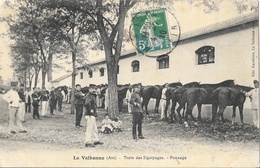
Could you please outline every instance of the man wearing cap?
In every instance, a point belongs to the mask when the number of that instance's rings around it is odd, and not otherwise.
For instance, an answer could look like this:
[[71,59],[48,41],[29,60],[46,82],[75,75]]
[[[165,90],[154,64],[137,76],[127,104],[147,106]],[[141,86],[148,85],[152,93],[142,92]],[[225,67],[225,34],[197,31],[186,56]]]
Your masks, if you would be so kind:
[[259,82],[256,80],[253,81],[255,88],[249,92],[242,91],[240,91],[246,95],[244,96],[251,97],[251,107],[253,114],[252,113],[253,117],[253,122],[255,127],[258,128],[259,128]]
[[55,87],[51,87],[51,90],[49,94],[49,103],[50,111],[50,115],[54,115],[54,112],[53,114],[55,107],[56,109],[56,100]]
[[44,118],[46,116],[47,112],[48,103],[49,95],[48,97],[48,92],[47,92],[45,87],[43,87],[42,90],[40,99],[41,101],[42,109],[41,114]]
[[20,89],[18,92],[19,96],[21,100],[19,104],[19,110],[18,108],[19,112],[21,119],[22,122],[25,122],[25,98],[24,87],[23,89],[24,85],[22,85],[21,84]]
[[25,112],[27,113],[31,113],[31,108],[32,96],[31,98],[32,93],[30,89],[31,88],[27,88],[26,92],[25,93]]
[[142,102],[139,92],[140,92],[141,87],[140,85],[136,85],[135,87],[134,85],[134,91],[131,96],[130,103],[132,106],[133,121],[132,133],[133,139],[137,139],[136,128],[138,124],[138,138],[140,139],[144,139],[143,135],[142,134],[142,127],[143,115],[143,111],[141,106]]
[[[9,103],[9,127],[10,133],[16,133],[17,129],[15,128],[18,127],[18,131],[21,133],[25,133],[28,131],[24,130],[24,129],[22,125],[21,119],[18,108],[19,108],[19,104],[21,101],[21,100],[17,91],[16,92],[16,88],[17,84],[15,82],[11,82],[11,89],[3,96],[3,100],[4,100]],[[16,121],[16,125],[15,127],[15,123]]]
[[75,99],[75,101],[74,105],[75,103],[76,117],[76,121],[75,125],[77,128],[84,127],[80,125],[80,124],[82,117],[83,113],[84,97],[85,96],[81,91],[81,85],[77,84],[76,87],[75,94],[74,92]]

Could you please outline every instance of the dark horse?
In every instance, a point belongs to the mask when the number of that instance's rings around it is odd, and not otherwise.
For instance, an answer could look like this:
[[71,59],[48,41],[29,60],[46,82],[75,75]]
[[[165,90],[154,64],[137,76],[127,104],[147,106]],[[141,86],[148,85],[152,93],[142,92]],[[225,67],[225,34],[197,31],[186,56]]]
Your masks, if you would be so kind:
[[61,90],[65,93],[65,97],[68,93],[68,87],[66,86],[57,86],[59,87],[55,88],[55,91],[58,91],[61,87]]
[[[236,107],[240,108],[239,109],[240,117],[241,124],[243,125],[243,109],[244,103],[246,99],[245,95],[242,92],[241,94],[241,90],[248,92],[252,90],[253,88],[240,85],[236,85],[233,87],[220,87],[213,91],[213,96],[216,100],[216,105],[219,107],[218,116],[220,116],[223,123],[224,121],[223,113],[227,106],[233,106],[232,125],[234,124],[236,115]],[[213,112],[216,113],[216,111]]]
[[[156,113],[158,113],[158,110],[161,97],[162,91],[162,90],[164,87],[164,85],[154,85],[156,86],[148,85],[150,86],[146,86],[141,89],[140,94],[143,99],[142,106],[142,108],[145,107],[145,111],[148,116],[149,114],[147,108],[149,102],[151,98],[152,98],[156,99],[155,112]],[[169,83],[169,87],[171,88],[179,86],[181,86],[183,85],[179,82],[175,82],[177,83]]]
[[123,103],[124,98],[125,99],[127,91],[129,88],[130,84],[125,84],[127,85],[119,85],[118,88],[118,99],[119,113],[122,109]]
[[188,115],[191,116],[191,117],[194,121],[195,119],[192,114],[193,107],[197,104],[198,110],[198,119],[201,120],[201,108],[202,104],[212,104],[212,120],[216,119],[215,118],[215,113],[213,113],[213,112],[217,106],[212,94],[214,90],[220,87],[233,87],[234,85],[234,80],[227,80],[220,83],[214,84],[200,84],[199,87],[196,87],[190,88],[184,92],[180,106],[183,107],[185,106],[185,103],[187,103],[187,107],[185,115],[185,119],[187,122],[188,118]]
[[173,117],[176,121],[177,119],[175,113],[176,104],[178,103],[179,104],[179,108],[177,110],[180,120],[182,120],[180,113],[181,108],[183,108],[183,112],[185,110],[185,106],[183,107],[180,106],[181,101],[182,97],[182,96],[186,90],[192,87],[198,87],[200,83],[198,82],[192,82],[188,83],[183,85],[183,86],[175,88],[171,88],[167,90],[167,95],[166,93],[167,100],[166,111],[170,100],[170,99],[172,100],[171,115],[171,122],[173,122]]

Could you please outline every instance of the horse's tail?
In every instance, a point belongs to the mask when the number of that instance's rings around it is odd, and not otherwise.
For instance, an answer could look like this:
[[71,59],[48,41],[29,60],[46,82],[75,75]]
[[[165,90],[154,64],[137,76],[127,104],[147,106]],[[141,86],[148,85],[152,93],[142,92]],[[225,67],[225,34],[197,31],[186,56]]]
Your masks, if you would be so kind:
[[212,92],[212,96],[213,100],[217,101],[218,99],[219,93],[221,89],[220,87],[216,89]]

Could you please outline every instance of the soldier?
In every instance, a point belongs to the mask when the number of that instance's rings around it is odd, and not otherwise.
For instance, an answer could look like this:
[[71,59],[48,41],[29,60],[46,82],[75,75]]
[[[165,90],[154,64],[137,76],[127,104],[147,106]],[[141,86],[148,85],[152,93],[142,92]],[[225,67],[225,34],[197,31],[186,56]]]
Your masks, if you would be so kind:
[[168,87],[168,83],[166,83],[165,86],[162,91],[160,103],[161,105],[161,120],[164,120],[165,117],[168,117],[164,115],[167,115],[167,111],[166,114],[164,113],[166,106],[166,94]]
[[39,102],[40,98],[38,92],[39,91],[35,88],[32,90],[34,91],[32,95],[32,97],[33,103],[32,101],[33,109],[33,119],[37,119],[42,120],[40,119],[39,110]]
[[31,88],[27,88],[26,92],[25,93],[25,112],[27,113],[31,113],[31,108],[32,96],[31,98],[32,93],[30,89]]
[[19,96],[21,100],[19,104],[19,110],[18,108],[21,119],[22,122],[26,122],[25,119],[25,98],[24,87],[23,89],[24,85],[22,85],[21,84],[20,89],[18,92]]
[[138,124],[138,138],[140,139],[144,139],[143,135],[142,134],[142,127],[143,115],[143,111],[141,106],[142,102],[139,92],[140,92],[141,87],[140,85],[136,85],[134,88],[134,93],[133,91],[130,101],[131,106],[132,105],[133,122],[132,133],[133,139],[137,139],[136,131],[136,127]]
[[58,105],[58,111],[61,112],[62,110],[62,104],[63,96],[61,92],[62,91],[61,88],[58,88],[58,90],[56,94],[57,101]]
[[255,127],[258,128],[259,128],[259,82],[256,80],[253,81],[255,88],[249,92],[242,91],[240,91],[246,95],[244,96],[250,97],[251,99],[251,107],[253,114],[253,122]]
[[48,103],[49,95],[48,97],[48,92],[47,92],[45,87],[43,87],[42,90],[40,99],[41,101],[42,106],[42,110],[41,114],[44,118],[46,116],[47,112]]
[[[11,82],[11,89],[3,96],[3,100],[4,100],[9,103],[9,129],[10,133],[16,133],[17,129],[15,128],[18,127],[19,132],[22,133],[26,133],[27,131],[23,128],[22,124],[21,119],[18,108],[19,108],[19,103],[23,100],[21,100],[17,91],[16,90],[17,83],[15,82]],[[16,121],[16,125],[15,127],[15,123]]]
[[82,117],[83,113],[84,97],[85,96],[81,91],[81,85],[77,84],[76,87],[75,94],[74,92],[75,96],[75,101],[74,105],[75,103],[76,117],[76,121],[75,125],[77,128],[84,127],[80,125],[80,124]]
[[53,87],[51,87],[51,90],[49,94],[49,99],[50,113],[51,115],[55,115],[54,114],[53,112],[56,107],[56,99],[55,90],[54,92],[55,88]]

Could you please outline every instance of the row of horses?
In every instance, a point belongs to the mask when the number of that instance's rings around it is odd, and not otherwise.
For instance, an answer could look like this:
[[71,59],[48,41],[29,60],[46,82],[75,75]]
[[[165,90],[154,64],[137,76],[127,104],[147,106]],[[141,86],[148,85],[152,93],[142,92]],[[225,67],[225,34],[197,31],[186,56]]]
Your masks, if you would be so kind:
[[[221,119],[224,123],[223,113],[227,106],[233,106],[232,124],[234,124],[235,119],[236,115],[236,108],[239,107],[240,117],[241,122],[243,125],[243,109],[244,103],[246,99],[245,95],[240,91],[242,90],[248,92],[254,88],[240,85],[235,85],[234,80],[226,80],[220,83],[212,84],[201,84],[198,82],[193,82],[182,85],[180,82],[174,83],[170,83],[168,88],[166,92],[166,108],[164,112],[167,120],[167,108],[171,100],[172,103],[171,112],[170,114],[171,122],[173,122],[173,118],[177,120],[175,109],[178,102],[179,105],[176,111],[181,121],[183,117],[187,122],[189,115],[195,122],[196,120],[192,113],[194,106],[197,105],[198,111],[198,120],[201,120],[201,108],[203,104],[208,104],[212,105],[212,121],[214,122],[217,117],[221,117]],[[155,112],[158,112],[159,103],[164,85],[156,85],[154,86],[145,86],[141,91],[141,95],[143,98],[143,105],[145,108],[146,114],[148,114],[147,106],[149,102],[150,98],[156,99]],[[181,117],[181,110],[183,110],[183,115],[186,115]]]
[[[198,111],[198,120],[201,120],[201,109],[203,104],[208,104],[212,105],[212,121],[214,122],[217,117],[220,117],[224,123],[223,113],[227,106],[233,106],[232,124],[233,124],[236,116],[236,108],[239,107],[240,117],[241,122],[243,125],[243,109],[244,103],[246,99],[245,95],[241,93],[241,90],[248,92],[254,88],[240,85],[235,85],[234,80],[226,80],[220,83],[212,84],[202,84],[199,82],[191,82],[183,85],[182,83],[178,82],[172,83],[168,83],[168,88],[166,92],[166,107],[164,113],[167,121],[167,108],[171,101],[170,119],[173,123],[173,118],[178,121],[176,111],[181,122],[183,117],[186,122],[189,116],[195,121],[196,120],[192,113],[194,106],[197,105]],[[162,91],[165,85],[149,85],[147,86],[142,86],[140,93],[143,100],[142,107],[148,116],[149,114],[147,107],[149,103],[150,99],[156,99],[155,110],[158,114],[158,110],[161,97]],[[123,101],[130,86],[130,84],[126,84],[124,85],[118,85],[118,90],[119,110],[121,111],[123,105]],[[105,93],[106,93],[107,85],[97,85],[96,87],[100,89],[101,93],[100,98],[104,97]],[[88,87],[83,87],[82,90],[83,94],[88,92]],[[181,116],[181,110],[183,110],[183,114]],[[180,106],[176,109],[177,104]]]

